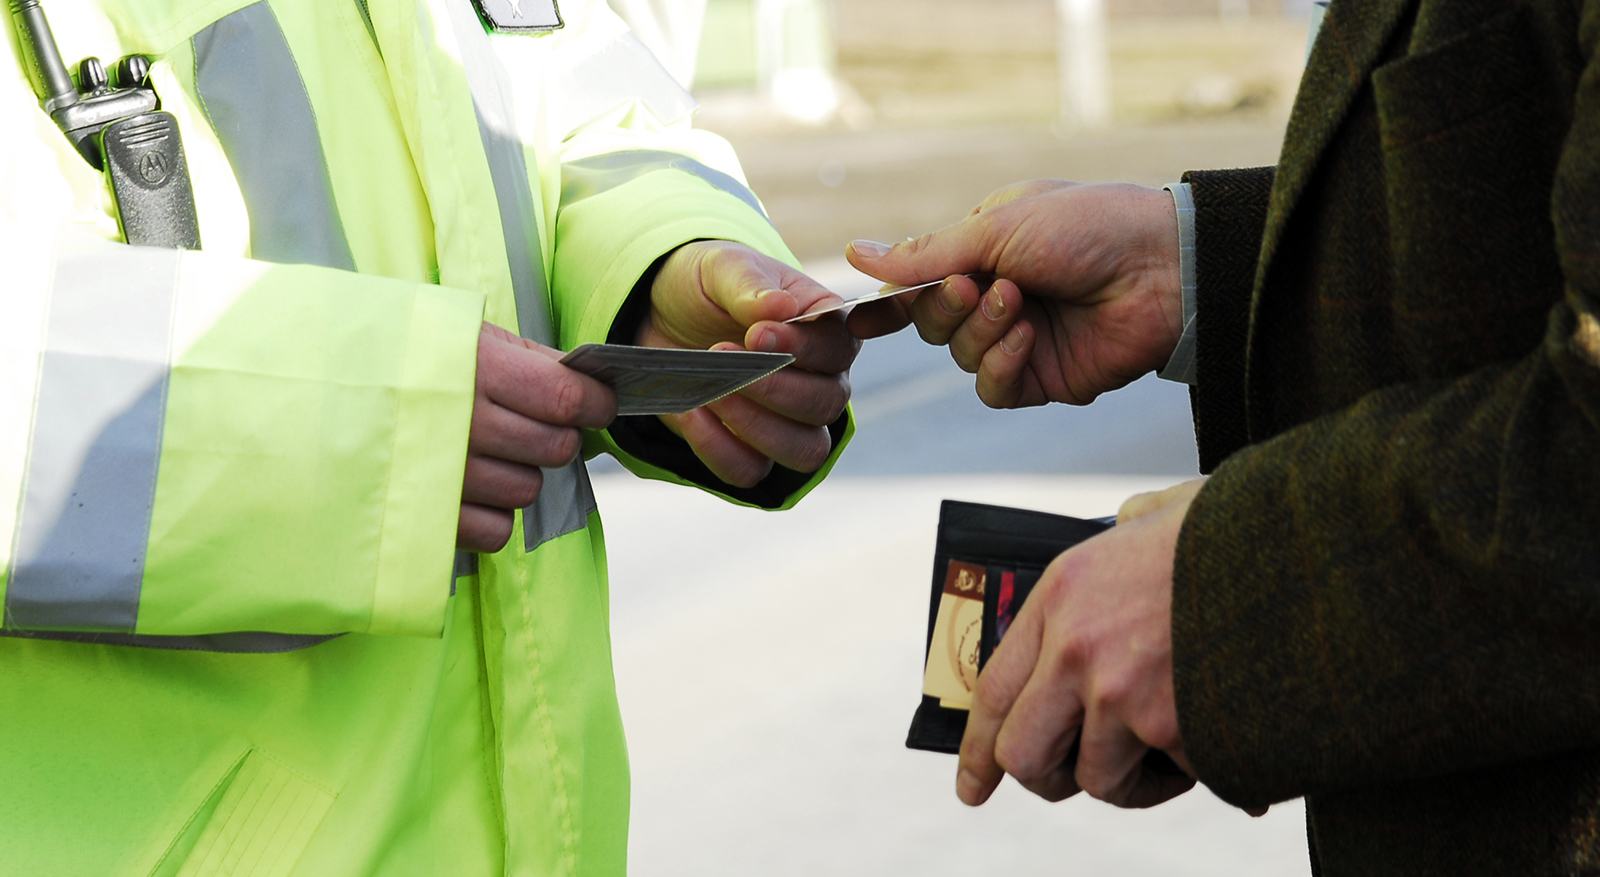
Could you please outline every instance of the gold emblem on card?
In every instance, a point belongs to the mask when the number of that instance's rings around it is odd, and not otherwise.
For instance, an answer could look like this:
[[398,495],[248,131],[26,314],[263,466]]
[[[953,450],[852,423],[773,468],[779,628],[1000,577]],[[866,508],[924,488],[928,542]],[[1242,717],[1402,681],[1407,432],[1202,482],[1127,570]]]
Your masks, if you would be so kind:
[[942,707],[957,709],[970,709],[973,692],[977,685],[979,651],[981,640],[983,598],[987,571],[980,566],[959,561],[950,561],[925,669],[924,694],[939,698]]

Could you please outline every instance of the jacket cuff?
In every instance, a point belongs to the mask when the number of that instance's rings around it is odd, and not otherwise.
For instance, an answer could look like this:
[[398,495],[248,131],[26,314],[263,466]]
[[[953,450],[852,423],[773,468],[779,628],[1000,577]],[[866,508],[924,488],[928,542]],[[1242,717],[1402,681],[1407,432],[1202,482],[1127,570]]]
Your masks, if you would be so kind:
[[[557,331],[564,350],[586,343],[630,343],[640,317],[648,312],[649,287],[661,260],[680,246],[698,240],[718,239],[739,242],[798,269],[799,265],[767,218],[742,198],[691,173],[667,167],[564,207],[557,224],[556,313],[580,313],[579,320],[562,320]],[[739,488],[722,481],[700,462],[686,443],[653,417],[621,417],[605,431],[587,433],[586,456],[610,452],[626,468],[642,477],[694,485],[737,503],[771,510],[793,506],[830,471],[855,429],[848,410],[830,429],[833,445],[829,458],[815,474],[778,467],[755,488]]]
[[1195,209],[1196,326],[1195,385],[1190,388],[1201,472],[1211,473],[1221,461],[1248,443],[1245,400],[1245,363],[1252,297],[1267,209],[1275,172],[1269,168],[1186,172],[1181,179],[1191,187]]

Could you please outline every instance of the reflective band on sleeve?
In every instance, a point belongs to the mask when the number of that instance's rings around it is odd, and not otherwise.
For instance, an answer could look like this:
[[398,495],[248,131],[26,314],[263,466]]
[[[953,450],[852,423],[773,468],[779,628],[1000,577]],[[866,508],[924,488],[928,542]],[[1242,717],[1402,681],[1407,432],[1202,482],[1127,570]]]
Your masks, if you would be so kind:
[[338,213],[310,99],[283,32],[267,2],[263,0],[224,17],[193,37],[196,88],[242,191],[250,221],[251,253],[255,259],[286,264],[309,264],[354,271],[355,265]]
[[[548,297],[532,189],[528,173],[529,150],[517,133],[511,82],[468,0],[447,0],[453,28],[460,45],[463,65],[473,97],[481,138],[495,190],[511,274],[520,335],[546,345],[555,344],[548,308]],[[583,529],[596,505],[582,459],[558,470],[544,469],[544,484],[535,505],[523,510],[524,548],[529,553],[548,540]]]
[[689,117],[698,106],[693,98],[666,69],[650,50],[631,32],[624,31],[604,48],[557,77],[553,94],[557,95],[561,106],[558,131],[569,133],[619,107],[638,100],[662,125],[669,125]]
[[744,202],[765,219],[767,215],[751,190],[735,178],[684,155],[665,151],[643,150],[631,150],[605,154],[565,163],[562,170],[562,207],[602,194],[652,172],[671,169],[691,174]]
[[343,635],[298,635],[258,632],[244,632],[197,636],[155,636],[113,633],[89,633],[54,631],[2,630],[0,635],[18,638],[69,642],[93,645],[108,645],[183,651],[198,651],[241,654],[276,654],[299,650],[321,644]]
[[179,252],[162,249],[116,247],[111,250],[64,256],[56,266],[23,499],[15,538],[14,565],[6,594],[5,628],[44,628],[134,632],[137,619],[161,446]]
[[[580,460],[560,469],[544,469],[540,501],[524,511],[523,522],[526,550],[531,551],[534,547],[555,538],[582,529],[587,523],[587,517],[597,506],[586,466]],[[560,500],[548,504],[542,501],[546,495]]]

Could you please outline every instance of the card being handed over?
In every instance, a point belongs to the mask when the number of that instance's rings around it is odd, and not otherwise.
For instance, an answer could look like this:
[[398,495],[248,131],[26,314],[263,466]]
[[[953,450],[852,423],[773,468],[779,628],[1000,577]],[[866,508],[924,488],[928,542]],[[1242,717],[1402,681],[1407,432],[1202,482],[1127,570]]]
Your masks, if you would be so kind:
[[[940,285],[945,280],[941,279],[924,283],[908,286],[887,285],[878,290],[845,298],[841,301],[821,307],[785,321],[785,323],[795,323],[811,321],[823,315],[850,308],[856,305],[929,289]],[[968,273],[966,276],[976,280],[985,275]]]
[[728,350],[718,351],[644,347],[604,344],[585,344],[568,353],[560,363],[593,377],[616,390],[619,416],[682,414],[737,391],[777,371],[794,361],[790,354]]

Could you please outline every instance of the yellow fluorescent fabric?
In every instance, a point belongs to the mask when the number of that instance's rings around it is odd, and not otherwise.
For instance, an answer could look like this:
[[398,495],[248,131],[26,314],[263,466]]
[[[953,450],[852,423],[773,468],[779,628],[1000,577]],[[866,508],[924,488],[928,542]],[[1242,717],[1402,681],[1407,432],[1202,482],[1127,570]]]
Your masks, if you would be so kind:
[[[629,768],[611,666],[603,536],[598,518],[527,553],[520,534],[471,574],[450,582],[480,320],[515,328],[517,312],[498,200],[449,4],[468,0],[368,0],[375,39],[351,0],[267,0],[310,107],[328,183],[357,271],[253,261],[245,190],[196,91],[194,35],[250,4],[245,0],[48,0],[67,59],[151,52],[164,107],[178,118],[196,185],[205,251],[177,260],[147,549],[136,599],[138,635],[345,634],[320,645],[281,654],[225,654],[0,637],[0,872],[61,875],[625,875]],[[570,101],[560,87],[626,35],[602,0],[561,0],[566,29],[542,37],[491,35],[489,45],[511,84],[554,328],[563,347],[605,339],[617,310],[648,265],[686,240],[729,237],[793,262],[768,222],[742,201],[681,170],[652,172],[560,211],[563,161],[631,150],[677,151],[739,181],[744,178],[725,142],[650,110],[672,104],[670,82],[639,82],[639,98],[616,100],[615,84]],[[84,248],[118,246],[103,186],[35,105],[7,43],[0,44],[0,112],[10,121],[0,144],[0,231],[6,275],[0,319],[0,570],[12,570],[16,509],[24,507],[58,260]],[[629,468],[653,477],[673,477],[629,458]]]
[[[461,454],[441,451],[465,446],[481,297],[456,290],[361,277],[309,266],[276,266],[253,281],[184,348],[175,352],[138,633],[180,636],[246,629],[298,633],[374,632],[437,636],[442,623],[455,517],[462,476]],[[181,288],[202,296],[229,287],[231,266],[197,253],[186,257]]]

